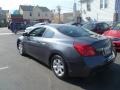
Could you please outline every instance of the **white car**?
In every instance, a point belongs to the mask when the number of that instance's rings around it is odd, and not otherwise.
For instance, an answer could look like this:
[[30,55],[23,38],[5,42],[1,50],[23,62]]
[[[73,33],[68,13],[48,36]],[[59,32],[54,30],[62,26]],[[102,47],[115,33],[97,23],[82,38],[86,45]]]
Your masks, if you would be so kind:
[[43,23],[38,23],[32,26],[36,26],[34,27],[38,26],[48,24],[45,22]]
[[32,26],[26,28],[25,31],[25,32],[29,32],[35,28],[41,26],[42,25],[46,25],[48,23],[43,22],[45,23],[38,23]]
[[28,26],[25,30],[25,32],[29,32],[28,33],[35,28],[37,27],[31,26],[29,28]]

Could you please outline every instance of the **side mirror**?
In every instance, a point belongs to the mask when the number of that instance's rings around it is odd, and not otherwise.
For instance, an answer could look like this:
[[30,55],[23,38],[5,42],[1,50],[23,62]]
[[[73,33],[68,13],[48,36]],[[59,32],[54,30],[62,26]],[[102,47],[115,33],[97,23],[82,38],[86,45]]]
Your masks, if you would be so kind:
[[30,35],[26,32],[21,35],[25,36],[29,36]]

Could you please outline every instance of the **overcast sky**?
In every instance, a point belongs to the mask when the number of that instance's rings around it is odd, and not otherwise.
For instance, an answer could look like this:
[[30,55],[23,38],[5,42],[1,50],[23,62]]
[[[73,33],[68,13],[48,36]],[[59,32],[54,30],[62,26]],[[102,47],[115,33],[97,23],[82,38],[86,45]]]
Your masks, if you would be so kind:
[[[73,9],[73,4],[74,0],[4,0],[0,0],[0,7],[2,7],[2,9],[13,10],[20,8],[19,7],[19,5],[34,5],[45,6],[49,8],[50,9],[56,9],[56,6],[60,5],[62,9],[62,12],[66,12],[73,11],[72,7]],[[77,2],[78,4],[78,0],[75,0]]]

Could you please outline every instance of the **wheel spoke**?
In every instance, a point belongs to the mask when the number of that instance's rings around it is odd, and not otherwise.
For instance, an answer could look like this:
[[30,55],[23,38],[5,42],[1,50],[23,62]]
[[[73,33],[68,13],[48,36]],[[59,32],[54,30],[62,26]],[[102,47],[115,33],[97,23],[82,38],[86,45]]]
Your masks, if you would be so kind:
[[64,73],[65,72],[61,69],[59,69],[59,76],[63,75]]
[[63,71],[62,68],[61,70],[60,68],[59,70],[62,75]]
[[60,75],[59,74],[59,69],[57,69],[55,70],[56,74]]
[[53,68],[56,69],[58,67],[55,65],[53,65]]
[[58,59],[58,63],[59,65],[61,61]]
[[61,67],[59,68],[64,69],[64,66],[62,65],[59,66]]
[[54,64],[57,65],[58,64],[58,60],[56,60],[58,59],[54,60]]

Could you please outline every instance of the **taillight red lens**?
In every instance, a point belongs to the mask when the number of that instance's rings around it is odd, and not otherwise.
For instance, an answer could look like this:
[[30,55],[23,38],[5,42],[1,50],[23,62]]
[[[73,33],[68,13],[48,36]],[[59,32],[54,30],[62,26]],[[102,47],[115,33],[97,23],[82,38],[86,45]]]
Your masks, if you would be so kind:
[[74,43],[74,47],[81,56],[94,56],[96,54],[95,50],[92,46],[84,44],[76,43]]

